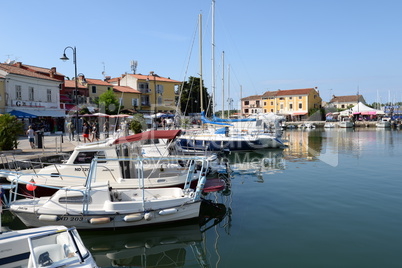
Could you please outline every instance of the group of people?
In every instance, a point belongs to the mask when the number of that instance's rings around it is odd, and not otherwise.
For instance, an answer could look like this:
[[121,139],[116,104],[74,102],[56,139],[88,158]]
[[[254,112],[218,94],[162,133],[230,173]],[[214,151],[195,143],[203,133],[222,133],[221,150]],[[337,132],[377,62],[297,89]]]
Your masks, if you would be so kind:
[[[99,141],[100,137],[100,133],[99,126],[97,122],[93,122],[92,124],[88,122],[84,122],[83,124],[82,135],[84,143],[89,142],[93,142],[94,140]],[[74,140],[75,130],[76,130],[73,122],[71,120],[67,125],[67,130],[69,135],[69,139],[70,141]],[[105,138],[109,138],[109,125],[108,121],[106,121],[103,126],[103,130],[105,134]]]

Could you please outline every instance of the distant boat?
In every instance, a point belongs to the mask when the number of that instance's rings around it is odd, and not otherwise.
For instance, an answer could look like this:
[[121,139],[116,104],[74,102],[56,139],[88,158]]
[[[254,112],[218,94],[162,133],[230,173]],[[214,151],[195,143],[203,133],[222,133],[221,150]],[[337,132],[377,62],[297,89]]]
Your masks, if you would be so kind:
[[347,117],[343,118],[342,119],[339,123],[338,126],[341,128],[350,128],[354,127],[354,124],[352,120],[351,122],[351,119]]
[[327,122],[324,124],[324,128],[335,128],[335,123],[333,122]]
[[376,127],[379,128],[390,128],[391,126],[391,118],[390,118],[382,117],[384,118],[380,118],[382,119],[376,123]]

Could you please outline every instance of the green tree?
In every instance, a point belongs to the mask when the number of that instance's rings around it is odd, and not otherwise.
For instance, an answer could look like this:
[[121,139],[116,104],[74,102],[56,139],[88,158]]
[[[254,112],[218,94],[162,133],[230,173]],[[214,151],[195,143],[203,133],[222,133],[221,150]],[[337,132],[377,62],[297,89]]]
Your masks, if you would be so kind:
[[[102,111],[104,107],[104,109],[105,113],[111,115],[117,114],[119,110],[119,101],[118,100],[113,92],[113,90],[109,90],[99,96],[99,100],[98,98],[95,102],[101,109]],[[120,108],[124,108],[122,107],[120,107]]]
[[18,135],[20,135],[24,134],[23,123],[19,121],[18,121],[16,117],[9,114],[4,114],[0,116],[0,150],[11,150],[16,149],[19,143],[18,144],[17,138],[18,140]]
[[144,116],[141,114],[136,114],[132,116],[134,117],[133,118],[130,124],[130,130],[131,130],[136,134],[141,133],[143,129],[146,129],[146,124]]
[[199,113],[203,110],[210,115],[210,112],[207,108],[209,104],[210,104],[212,108],[212,103],[210,103],[211,98],[208,93],[206,87],[203,87],[203,108],[201,110],[200,89],[200,78],[189,76],[188,82],[184,82],[182,88],[180,103],[180,108],[182,113],[187,115],[190,113]]

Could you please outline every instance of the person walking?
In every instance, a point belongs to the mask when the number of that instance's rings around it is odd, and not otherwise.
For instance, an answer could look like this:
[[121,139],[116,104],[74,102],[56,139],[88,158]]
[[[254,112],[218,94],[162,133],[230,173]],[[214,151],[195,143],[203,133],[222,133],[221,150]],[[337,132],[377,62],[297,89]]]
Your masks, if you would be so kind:
[[108,120],[106,120],[103,126],[104,136],[105,134],[105,139],[108,138],[109,138],[109,124]]
[[29,142],[32,149],[35,149],[34,140],[35,142],[35,133],[33,129],[32,130],[32,126],[29,126],[29,127],[26,133],[28,137]]
[[69,140],[72,141],[74,140],[74,136],[75,128],[74,124],[71,120],[67,125],[67,129],[69,136]]
[[92,132],[93,136],[92,140],[93,142],[96,138],[97,141],[99,141],[99,135],[100,137],[99,130],[98,126],[96,122],[94,122],[92,126]]
[[85,122],[84,121],[83,128],[83,133],[84,142],[85,144],[88,138],[89,143],[90,141],[91,143],[90,135],[89,137],[90,131],[90,129],[87,123]]

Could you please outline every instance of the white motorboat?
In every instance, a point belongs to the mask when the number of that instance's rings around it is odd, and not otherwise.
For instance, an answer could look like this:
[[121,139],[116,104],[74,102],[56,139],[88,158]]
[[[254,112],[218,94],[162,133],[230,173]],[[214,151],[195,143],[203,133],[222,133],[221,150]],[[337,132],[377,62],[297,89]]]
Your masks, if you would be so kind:
[[339,122],[338,126],[341,128],[350,128],[354,127],[354,123],[353,122],[350,118],[346,117],[345,118],[341,118],[343,119]]
[[[33,180],[38,185],[44,185],[56,187],[67,187],[77,185],[83,185],[86,180],[92,159],[98,157],[97,172],[97,182],[102,182],[109,183],[112,188],[131,188],[139,185],[136,169],[135,161],[129,161],[145,154],[150,147],[149,145],[143,145],[135,143],[143,141],[148,143],[152,140],[164,139],[169,140],[175,139],[181,130],[167,130],[165,131],[150,131],[134,135],[93,143],[77,146],[66,162],[61,164],[54,164],[41,168],[15,172],[7,176],[8,181],[12,181],[18,179],[20,185]],[[200,165],[200,161],[214,161],[216,158],[210,157],[209,159],[202,157],[169,156],[166,152],[170,150],[166,148],[164,152],[159,151],[159,157],[150,157],[144,158],[143,164],[144,188],[152,188],[178,186],[183,186],[187,178],[189,168],[194,168],[195,165]],[[50,195],[56,191],[50,187],[45,188],[36,187],[35,197]],[[25,187],[20,187],[20,191],[28,195],[32,194],[26,191]],[[129,159],[126,161],[115,161],[112,159],[124,158]],[[198,177],[196,173],[193,178],[195,184]],[[158,154],[148,152],[148,156],[154,156]],[[171,144],[168,146],[175,146]]]
[[65,226],[46,226],[42,227],[25,229],[21,230],[2,232],[0,235],[0,266],[5,268],[10,267],[84,267],[93,268],[97,266],[92,256],[83,243],[76,229],[72,228],[67,229]]
[[[85,186],[75,186],[59,189],[56,193],[49,197],[13,200],[10,206],[10,211],[18,217],[26,226],[45,226],[50,224],[70,226],[74,226],[78,229],[115,228],[167,223],[199,217],[201,194],[206,180],[204,172],[199,172],[199,178],[196,190],[191,189],[189,183],[189,175],[184,188],[175,187],[163,188],[144,188],[144,178],[143,159],[135,160],[140,184],[140,188],[123,188],[114,188],[106,182],[97,183],[97,166],[99,159],[95,158],[91,164],[87,181]],[[129,159],[118,159],[119,163]]]
[[335,126],[336,126],[334,122],[327,122],[324,124],[324,128],[335,128]]
[[382,117],[384,118],[380,118],[382,119],[376,123],[376,127],[379,128],[390,128],[391,126],[391,118],[390,118]]

